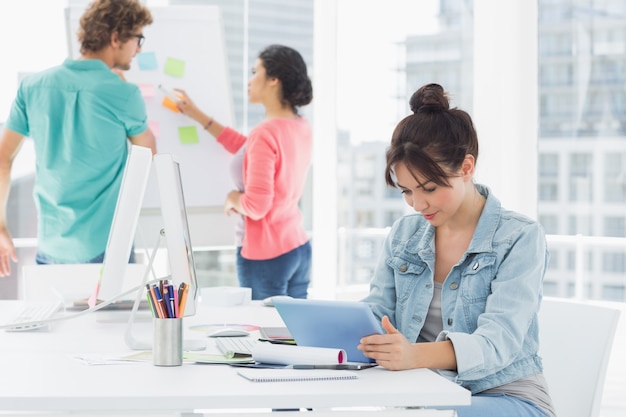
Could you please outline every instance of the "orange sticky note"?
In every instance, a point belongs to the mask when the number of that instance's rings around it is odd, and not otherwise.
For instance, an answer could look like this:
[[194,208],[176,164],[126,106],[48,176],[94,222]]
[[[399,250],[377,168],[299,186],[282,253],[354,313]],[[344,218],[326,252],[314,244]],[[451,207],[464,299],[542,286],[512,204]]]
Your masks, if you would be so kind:
[[176,105],[176,102],[166,96],[164,96],[162,103],[162,105],[170,110],[178,113],[179,111]]

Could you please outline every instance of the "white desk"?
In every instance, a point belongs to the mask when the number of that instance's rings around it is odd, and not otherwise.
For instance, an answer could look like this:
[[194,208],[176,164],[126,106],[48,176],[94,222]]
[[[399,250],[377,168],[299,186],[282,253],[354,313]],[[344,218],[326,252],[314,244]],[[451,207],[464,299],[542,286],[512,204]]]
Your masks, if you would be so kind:
[[[322,410],[337,407],[401,407],[466,405],[470,403],[470,393],[428,369],[394,372],[379,368],[358,371],[358,380],[256,383],[248,381],[236,374],[236,369],[226,365],[185,364],[179,367],[157,367],[147,362],[116,365],[87,365],[71,356],[80,354],[130,353],[124,342],[125,323],[101,323],[96,319],[120,313],[98,312],[52,325],[49,331],[15,333],[0,331],[0,415],[4,412],[33,412],[52,411],[82,413],[93,411],[113,413],[126,412],[138,413],[191,412],[198,409],[293,408],[305,407]],[[196,316],[185,319],[185,338],[204,338],[203,333],[187,330],[191,324],[238,323],[273,325],[283,325],[275,309],[256,304],[251,306],[208,308],[201,305]],[[0,318],[16,307],[17,302],[0,301]],[[151,325],[138,323],[135,328],[147,328]],[[216,349],[209,343],[208,350]],[[413,415],[408,409],[404,415]]]

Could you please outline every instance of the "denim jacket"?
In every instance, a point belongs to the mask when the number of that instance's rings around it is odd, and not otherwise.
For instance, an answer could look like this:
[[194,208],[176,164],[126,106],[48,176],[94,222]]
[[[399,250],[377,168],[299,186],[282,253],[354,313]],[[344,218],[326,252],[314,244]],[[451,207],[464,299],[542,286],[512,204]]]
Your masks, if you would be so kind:
[[[518,213],[503,209],[499,201],[486,186],[476,185],[486,202],[468,249],[449,273],[443,284],[441,299],[443,330],[438,336],[437,341],[449,340],[453,343],[457,364],[457,371],[439,371],[474,393],[499,386],[542,371],[541,359],[537,354],[539,346],[537,316],[542,296],[542,284],[549,257],[543,228],[536,222]],[[370,288],[370,293],[365,299],[380,320],[386,314],[395,327],[410,341],[416,341],[421,330],[433,295],[433,282],[435,262],[435,229],[417,212],[401,218],[395,222],[385,242]]]

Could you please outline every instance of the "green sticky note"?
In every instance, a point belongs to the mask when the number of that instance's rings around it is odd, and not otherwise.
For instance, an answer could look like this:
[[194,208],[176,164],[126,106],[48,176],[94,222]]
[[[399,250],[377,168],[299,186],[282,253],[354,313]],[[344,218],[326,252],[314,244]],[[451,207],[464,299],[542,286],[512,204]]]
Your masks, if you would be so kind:
[[164,73],[175,77],[183,78],[185,66],[185,61],[178,59],[171,58],[167,58],[165,64]]
[[186,126],[182,127],[179,127],[178,130],[180,142],[183,144],[192,144],[199,143],[199,138],[197,130],[195,126]]

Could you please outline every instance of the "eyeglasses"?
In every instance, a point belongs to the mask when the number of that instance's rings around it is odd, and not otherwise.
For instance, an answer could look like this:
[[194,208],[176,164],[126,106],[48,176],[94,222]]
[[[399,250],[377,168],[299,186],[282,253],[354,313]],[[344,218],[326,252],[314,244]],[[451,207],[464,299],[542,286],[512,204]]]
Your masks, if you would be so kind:
[[145,39],[145,36],[142,34],[133,34],[132,37],[136,37],[138,39],[137,44],[137,45],[140,49],[144,43]]

